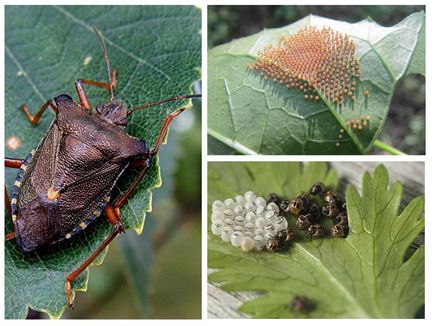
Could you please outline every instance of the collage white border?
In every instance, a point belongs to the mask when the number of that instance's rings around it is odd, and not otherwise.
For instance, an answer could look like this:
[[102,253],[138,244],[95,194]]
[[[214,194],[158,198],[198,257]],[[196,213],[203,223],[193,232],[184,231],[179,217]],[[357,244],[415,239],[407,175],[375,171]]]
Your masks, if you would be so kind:
[[[352,156],[313,156],[309,155],[299,156],[249,156],[207,155],[207,23],[207,5],[351,5],[426,5],[426,35],[432,36],[433,15],[434,5],[427,1],[374,0],[356,1],[350,0],[324,1],[259,0],[232,1],[224,0],[219,1],[205,0],[192,1],[188,0],[129,0],[121,1],[117,0],[107,1],[95,0],[85,1],[81,0],[75,1],[70,0],[22,1],[1,0],[0,5],[0,19],[1,25],[0,36],[2,47],[0,51],[0,94],[4,94],[4,38],[4,5],[104,5],[108,4],[123,5],[199,5],[202,9],[202,87],[203,91],[202,104],[202,250],[202,320],[103,320],[105,325],[117,325],[121,322],[130,324],[165,325],[173,324],[178,325],[219,325],[223,322],[228,325],[271,325],[270,323],[283,325],[292,322],[301,325],[320,323],[324,325],[335,325],[349,322],[360,325],[366,320],[271,320],[231,319],[227,320],[213,319],[207,319],[207,169],[207,162],[212,161],[343,161],[372,161],[376,162],[395,161],[411,162],[412,161],[425,162],[425,216],[427,217],[425,247],[426,245],[425,275],[429,276],[433,272],[434,258],[430,236],[434,230],[430,220],[434,213],[434,200],[430,200],[434,195],[434,131],[427,127],[433,123],[433,93],[426,91],[426,156],[384,156],[380,155]],[[433,296],[434,284],[426,276],[425,289],[425,320],[411,320],[415,323],[433,323]],[[0,319],[4,319],[4,242],[0,240]],[[426,85],[432,87],[431,78],[433,70],[432,57],[433,53],[433,41],[426,37]],[[403,325],[409,320],[369,320],[370,323],[379,324],[390,323]],[[6,320],[6,324],[20,324],[32,322],[37,324],[46,323],[46,320],[30,321],[20,321]],[[91,325],[102,322],[96,320],[79,321],[85,325]],[[56,322],[68,324],[77,322],[76,320],[61,320]],[[0,107],[4,109],[5,103],[4,96],[0,96]],[[0,113],[1,125],[4,125],[4,112],[1,108]],[[0,132],[0,142],[4,145],[4,132]],[[4,181],[4,169],[0,170],[0,180]],[[4,146],[0,147],[0,154],[4,158]],[[4,212],[4,203],[0,200],[0,209]],[[4,231],[4,219],[1,219],[0,226]],[[4,198],[3,187],[0,194]]]

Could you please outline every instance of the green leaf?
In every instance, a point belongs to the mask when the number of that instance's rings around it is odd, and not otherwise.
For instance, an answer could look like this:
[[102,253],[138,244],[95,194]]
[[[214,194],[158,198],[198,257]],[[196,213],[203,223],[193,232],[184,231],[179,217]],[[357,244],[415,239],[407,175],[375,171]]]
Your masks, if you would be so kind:
[[[346,239],[327,238],[309,241],[298,241],[286,252],[275,253],[257,252],[247,254],[221,240],[210,232],[208,240],[208,266],[219,270],[209,276],[209,281],[220,282],[223,289],[230,291],[262,291],[264,295],[241,306],[240,310],[259,318],[413,318],[424,301],[424,245],[420,246],[409,258],[405,256],[407,249],[424,227],[423,210],[424,206],[422,198],[413,199],[402,212],[398,213],[404,188],[398,182],[388,187],[388,174],[386,168],[380,164],[372,175],[366,172],[363,178],[363,189],[360,195],[353,185],[349,187],[346,193],[350,232]],[[325,164],[317,163],[306,165],[303,170],[298,163],[241,163],[233,164],[212,163],[209,167],[209,211],[213,200],[227,198],[251,189],[264,196],[273,190],[290,197],[307,190],[312,181],[320,180],[336,185],[336,172],[328,171]],[[316,308],[309,313],[292,313],[290,303],[294,295],[304,295],[314,302]]]
[[[6,156],[24,158],[38,143],[45,133],[54,116],[53,112],[46,112],[37,127],[32,128],[18,107],[25,102],[33,113],[48,99],[64,92],[77,98],[73,82],[79,78],[105,81],[107,77],[99,43],[91,27],[95,26],[103,33],[112,67],[118,69],[118,84],[114,96],[127,102],[129,107],[190,93],[194,81],[200,79],[201,41],[200,36],[201,16],[200,9],[189,6],[6,6],[6,51],[5,55],[6,79],[6,112],[6,139],[12,136],[18,137],[23,144],[15,152],[6,147]],[[66,307],[64,284],[66,275],[81,264],[112,230],[110,226],[102,217],[88,228],[85,233],[57,246],[31,254],[23,254],[13,240],[6,243],[5,262],[5,288],[6,318],[26,318],[28,306],[35,310],[47,312],[51,318],[59,318]],[[135,229],[139,234],[144,226],[145,212],[151,211],[151,189],[162,185],[157,158],[153,161],[149,172],[134,195],[122,209],[123,222],[127,229]],[[136,112],[129,120],[128,133],[145,140],[149,148],[153,145],[165,116],[180,107],[190,105],[190,101],[178,101]],[[93,105],[108,101],[107,91],[87,86],[86,91]],[[88,276],[87,270],[73,284],[73,291],[85,290]],[[128,173],[117,186],[115,195],[126,188],[134,173]],[[10,190],[17,172],[8,168],[6,176],[7,185]],[[104,254],[100,254],[97,263],[102,263]]]
[[[425,74],[425,15],[422,11],[411,15],[395,26],[383,27],[370,20],[366,20],[353,24],[324,18],[312,15],[285,27],[273,29],[265,29],[261,32],[214,48],[209,53],[208,136],[244,154],[366,154],[370,152],[384,124],[394,91],[401,78],[410,73]],[[307,25],[328,26],[340,32],[348,34],[356,44],[356,54],[360,59],[361,74],[357,89],[355,102],[347,101],[342,108],[336,109],[324,96],[318,101],[305,101],[303,93],[295,89],[288,89],[271,81],[265,82],[258,73],[253,72],[246,67],[255,61],[255,56],[268,44],[276,45],[280,36],[293,33],[302,27]],[[358,118],[362,115],[370,115],[370,126],[362,131],[352,131],[345,125],[346,120]],[[222,148],[210,143],[209,154],[222,154]],[[339,139],[340,129],[344,130],[343,138]],[[369,96],[365,97],[362,91],[369,91]]]

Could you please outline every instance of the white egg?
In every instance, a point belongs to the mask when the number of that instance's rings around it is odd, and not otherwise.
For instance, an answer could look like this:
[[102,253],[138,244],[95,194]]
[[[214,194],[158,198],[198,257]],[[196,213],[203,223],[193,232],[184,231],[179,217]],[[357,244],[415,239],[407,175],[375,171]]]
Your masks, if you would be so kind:
[[273,234],[274,237],[277,233],[277,230],[274,224],[268,223],[270,224],[267,224],[264,228],[264,229],[266,233],[269,232]]
[[223,227],[222,232],[221,230],[221,235],[220,235],[222,240],[226,242],[230,242],[233,231],[231,227]]
[[261,213],[257,214],[256,215],[258,219],[260,217],[265,218],[266,211],[262,211]]
[[270,240],[274,238],[275,236],[276,235],[271,232],[267,231],[266,231],[264,235],[264,237],[266,240]]
[[233,209],[235,206],[235,201],[231,198],[227,198],[224,202],[224,203],[226,207],[226,208]]
[[240,195],[237,195],[235,198],[236,205],[237,204],[243,206],[244,206],[244,205],[246,201],[244,197]]
[[242,216],[236,216],[234,220],[234,221],[236,225],[241,225],[242,227],[245,223],[245,218]]
[[221,234],[222,228],[222,224],[212,224],[211,229],[212,233],[215,235],[220,236]]
[[263,236],[265,235],[265,231],[262,229],[256,229],[254,232],[255,235],[258,236]]
[[248,231],[253,232],[255,229],[255,225],[252,223],[246,223],[244,226],[245,230]]
[[282,216],[278,216],[275,222],[275,227],[276,225],[277,232],[284,230],[288,228],[288,221]]
[[255,224],[257,228],[263,228],[265,227],[267,223],[265,219],[261,217],[260,217],[256,219]]
[[267,211],[265,214],[265,220],[269,223],[271,223],[275,221],[275,219],[276,215],[275,215],[274,211]]
[[243,233],[245,232],[245,231],[244,227],[237,225],[233,227],[233,231],[235,232],[236,231]]
[[219,200],[217,200],[213,202],[212,207],[212,211],[224,210],[225,208],[225,206],[223,202]]
[[255,235],[251,232],[247,231],[248,232],[244,232],[244,236],[247,237],[249,237],[253,239]]
[[224,212],[224,217],[227,218],[234,218],[235,216],[235,214],[232,209],[225,209]]
[[257,206],[255,212],[257,215],[260,215],[265,212],[264,209],[265,208],[261,206]]
[[247,191],[244,196],[247,201],[250,202],[254,202],[256,198],[256,194],[252,191]]
[[254,212],[249,212],[245,215],[245,219],[246,223],[255,223],[257,217]]
[[255,236],[253,240],[254,240],[254,249],[257,251],[263,250],[264,246],[265,248],[266,241],[264,237],[259,235]]
[[231,242],[233,246],[240,246],[242,238],[243,238],[243,233],[238,231],[236,231],[232,233],[231,238]]
[[224,225],[227,226],[233,227],[235,223],[234,222],[232,219],[228,218],[227,218],[225,219],[224,220]]
[[244,213],[244,209],[243,206],[239,205],[236,205],[233,209],[234,213],[237,215],[242,215]]
[[218,212],[213,212],[211,216],[211,220],[213,223],[217,222],[221,222],[223,221],[225,217],[223,213],[220,211],[216,211]]
[[246,213],[249,212],[254,212],[255,210],[255,205],[251,202],[247,202],[244,206],[244,210]]
[[255,243],[252,238],[248,237],[243,237],[240,244],[242,250],[245,252],[249,252],[253,250],[255,245]]
[[255,204],[258,208],[258,206],[263,207],[265,208],[267,205],[266,200],[262,197],[257,197],[255,200]]
[[271,202],[267,205],[266,209],[267,211],[271,211],[275,212],[276,216],[279,212],[280,211],[278,205],[273,202]]

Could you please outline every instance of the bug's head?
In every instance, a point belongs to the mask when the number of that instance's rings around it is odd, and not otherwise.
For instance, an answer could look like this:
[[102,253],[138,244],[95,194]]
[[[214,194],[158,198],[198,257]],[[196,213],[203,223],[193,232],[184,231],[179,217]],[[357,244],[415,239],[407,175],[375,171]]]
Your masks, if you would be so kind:
[[95,107],[95,111],[108,121],[113,123],[119,126],[125,127],[127,124],[127,117],[128,111],[125,102],[113,98],[110,102],[107,103],[99,104]]

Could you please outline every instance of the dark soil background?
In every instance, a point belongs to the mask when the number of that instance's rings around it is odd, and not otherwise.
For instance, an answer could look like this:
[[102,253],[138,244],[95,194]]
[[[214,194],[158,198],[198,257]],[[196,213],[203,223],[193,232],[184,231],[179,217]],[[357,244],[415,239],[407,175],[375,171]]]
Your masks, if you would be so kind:
[[[391,26],[396,24],[412,13],[421,11],[425,11],[425,6],[208,6],[208,48],[259,32],[264,28],[270,28],[288,25],[310,14],[353,23],[369,17],[384,26]],[[401,80],[396,90],[385,125],[379,138],[384,142],[408,154],[425,155],[425,77],[417,75],[410,75]],[[376,150],[372,153],[378,154],[382,151]]]

